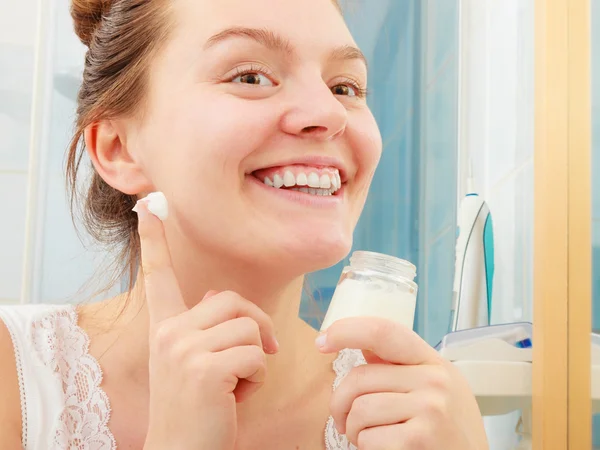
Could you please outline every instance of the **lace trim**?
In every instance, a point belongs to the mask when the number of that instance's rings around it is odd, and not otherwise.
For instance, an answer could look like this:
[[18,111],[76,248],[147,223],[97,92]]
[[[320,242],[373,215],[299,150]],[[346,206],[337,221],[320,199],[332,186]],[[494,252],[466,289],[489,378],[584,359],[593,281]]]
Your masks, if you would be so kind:
[[[336,376],[333,385],[334,392],[350,371],[355,367],[366,364],[366,361],[361,351],[352,349],[345,349],[340,352],[333,365]],[[325,444],[327,450],[357,450],[355,446],[348,442],[347,437],[339,433],[335,427],[334,418],[330,416],[325,427]]]
[[[109,399],[101,387],[103,372],[97,360],[89,354],[89,337],[79,325],[75,306],[53,312],[32,323],[31,334],[33,346],[43,363],[52,370],[61,381],[65,398],[63,409],[55,425],[52,440],[49,444],[51,450],[75,449],[88,450],[116,450],[116,441],[108,427],[111,411]],[[333,365],[336,376],[333,385],[334,391],[353,368],[367,363],[360,350],[346,349],[340,352]],[[325,444],[327,450],[357,450],[355,446],[349,443],[346,436],[341,434],[336,430],[333,418],[330,415],[325,428]],[[16,344],[15,352],[21,394],[23,429],[23,447],[27,446],[27,427],[21,356]],[[14,344],[15,338],[10,326],[6,325]]]
[[103,375],[100,365],[89,353],[89,337],[82,328],[78,326],[77,309],[73,306],[66,309],[53,312],[32,323],[31,335],[33,346],[43,363],[52,370],[61,381],[64,395],[64,407],[54,427],[54,433],[50,436],[49,449],[56,450],[69,449],[92,450],[116,450],[116,442],[108,427],[111,412],[109,399],[101,387]]
[[27,425],[27,412],[25,391],[23,369],[22,354],[16,338],[16,334],[14,330],[8,319],[3,322],[5,325],[11,338],[13,346],[16,364],[20,396],[22,427],[21,441],[23,448],[27,447],[28,432]]

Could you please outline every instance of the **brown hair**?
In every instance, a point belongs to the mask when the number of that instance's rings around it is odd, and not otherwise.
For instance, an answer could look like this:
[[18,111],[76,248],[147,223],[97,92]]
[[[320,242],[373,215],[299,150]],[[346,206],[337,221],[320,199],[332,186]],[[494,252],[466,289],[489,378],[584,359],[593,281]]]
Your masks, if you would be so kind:
[[136,201],[135,196],[125,194],[109,186],[92,167],[92,173],[84,196],[78,181],[79,171],[85,151],[84,130],[90,125],[98,121],[135,113],[142,103],[148,82],[147,69],[150,60],[167,37],[168,25],[166,0],[72,0],[71,10],[75,31],[80,39],[88,48],[85,58],[83,81],[79,91],[76,126],[67,156],[66,167],[69,197],[72,213],[79,213],[85,227],[93,238],[118,252],[114,275],[107,288],[112,287],[125,273],[129,275],[129,287],[132,287],[140,254],[139,239],[137,232],[137,215],[131,211]]
[[[75,132],[70,144],[66,161],[67,187],[73,216],[80,215],[86,229],[95,240],[118,252],[114,273],[106,288],[110,288],[127,273],[129,277],[129,288],[132,288],[140,255],[139,237],[137,233],[137,215],[131,211],[137,200],[135,196],[125,194],[109,186],[91,166],[92,174],[85,191],[81,191],[78,175],[85,151],[84,130],[95,122],[135,113],[142,105],[147,86],[149,62],[167,39],[170,26],[168,0],[72,0],[71,10],[75,31],[82,42],[88,49],[86,54],[82,85],[79,91]],[[338,0],[332,0],[339,7]]]

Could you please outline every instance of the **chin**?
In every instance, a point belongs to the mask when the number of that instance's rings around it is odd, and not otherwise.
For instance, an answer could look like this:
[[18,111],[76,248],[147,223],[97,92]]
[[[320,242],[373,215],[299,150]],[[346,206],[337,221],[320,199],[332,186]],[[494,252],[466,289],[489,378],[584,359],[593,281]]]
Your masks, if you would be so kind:
[[336,234],[332,233],[324,233],[320,235],[305,236],[292,242],[289,242],[281,247],[287,249],[281,259],[285,260],[289,260],[289,266],[294,268],[298,275],[319,271],[333,266],[340,262],[350,253],[352,246],[352,234],[340,233]]

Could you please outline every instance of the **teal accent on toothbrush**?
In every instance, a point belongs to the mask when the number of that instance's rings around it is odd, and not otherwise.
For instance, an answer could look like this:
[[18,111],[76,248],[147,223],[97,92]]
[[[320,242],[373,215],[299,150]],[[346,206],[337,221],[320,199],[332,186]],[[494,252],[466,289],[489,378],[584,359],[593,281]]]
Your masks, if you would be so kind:
[[494,259],[494,247],[493,224],[491,214],[488,214],[484,227],[483,244],[485,259],[486,286],[487,292],[488,323],[491,323],[492,302],[493,282],[495,268]]

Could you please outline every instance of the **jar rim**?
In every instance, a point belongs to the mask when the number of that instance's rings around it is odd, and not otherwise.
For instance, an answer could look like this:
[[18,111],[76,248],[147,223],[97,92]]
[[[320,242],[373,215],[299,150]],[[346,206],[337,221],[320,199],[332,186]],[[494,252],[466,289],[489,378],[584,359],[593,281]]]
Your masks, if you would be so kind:
[[401,273],[403,275],[410,277],[410,281],[412,281],[416,275],[416,266],[408,261],[397,257],[381,253],[369,251],[355,251],[350,258],[350,264],[372,263],[377,267]]

